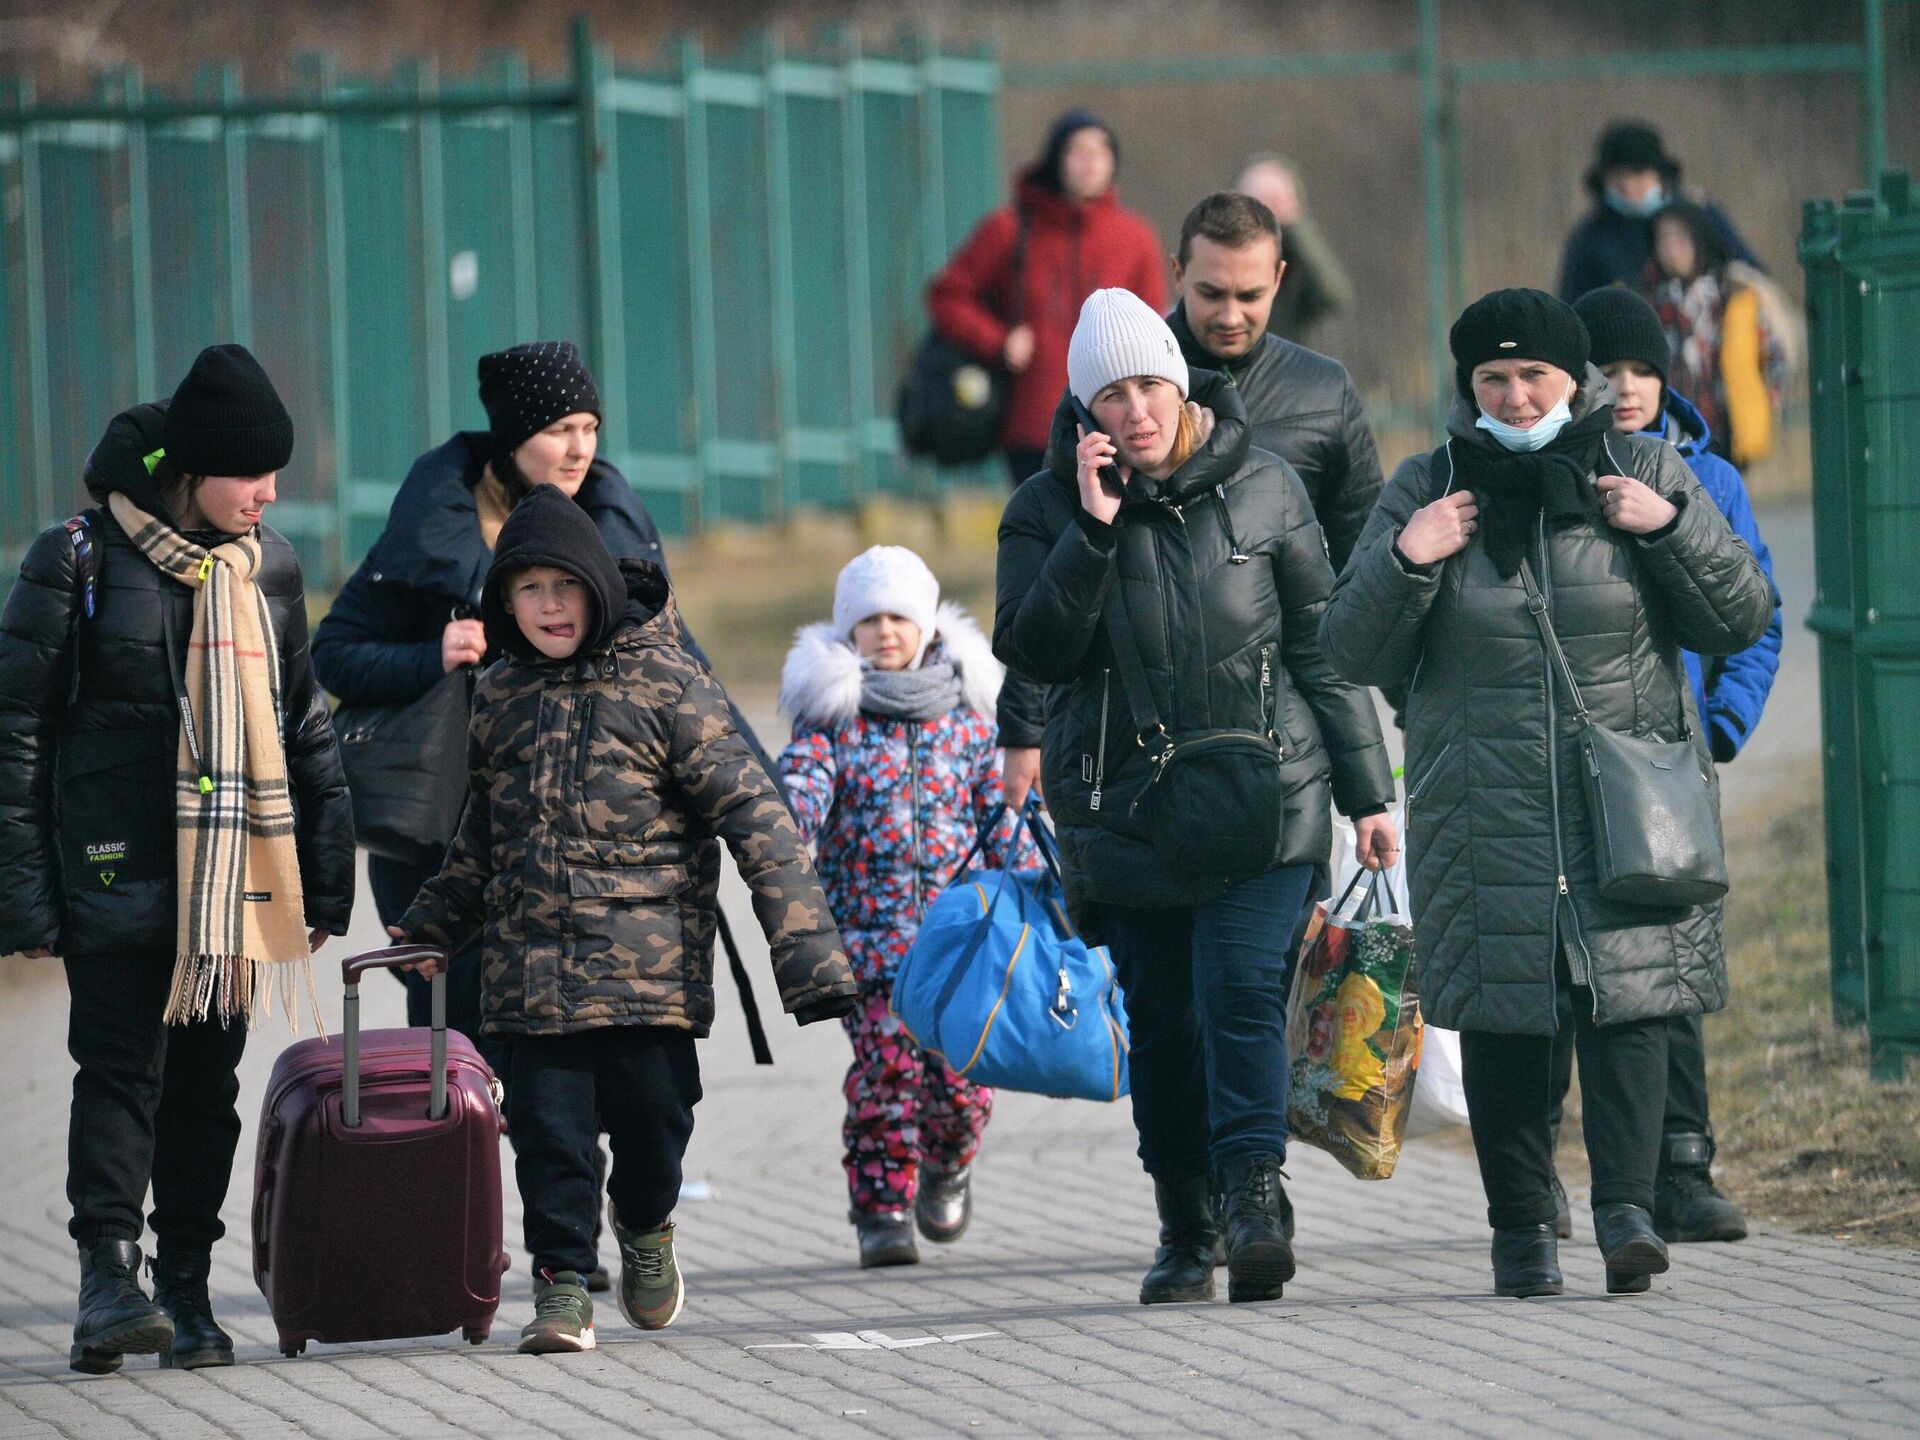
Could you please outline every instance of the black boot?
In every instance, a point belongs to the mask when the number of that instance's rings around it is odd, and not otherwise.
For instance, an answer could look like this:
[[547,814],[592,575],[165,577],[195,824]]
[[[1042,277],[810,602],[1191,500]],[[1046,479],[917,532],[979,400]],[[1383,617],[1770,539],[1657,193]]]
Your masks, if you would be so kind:
[[1678,1133],[1663,1137],[1660,1174],[1657,1181],[1653,1223],[1660,1237],[1674,1243],[1738,1241],[1747,1237],[1748,1228],[1740,1208],[1719,1191],[1710,1177],[1714,1146],[1711,1135]]
[[1669,1258],[1666,1246],[1655,1231],[1650,1213],[1644,1207],[1623,1203],[1613,1203],[1595,1206],[1594,1219],[1597,1241],[1606,1265],[1606,1289],[1609,1294],[1642,1293],[1650,1288],[1650,1276],[1668,1271]]
[[1140,1302],[1144,1305],[1206,1301],[1215,1298],[1213,1269],[1216,1226],[1209,1182],[1203,1175],[1172,1180],[1154,1179],[1155,1200],[1160,1220],[1159,1243],[1152,1266],[1141,1283]]
[[74,1370],[91,1374],[109,1374],[119,1369],[124,1355],[163,1353],[174,1340],[174,1327],[166,1312],[152,1302],[139,1286],[140,1249],[133,1240],[104,1240],[81,1252],[81,1280],[70,1365]]
[[[1227,1264],[1226,1227],[1225,1221],[1226,1205],[1224,1193],[1215,1188],[1212,1195],[1212,1207],[1216,1230],[1214,1249],[1214,1263],[1216,1267]],[[1277,1200],[1282,1230],[1290,1244],[1295,1234],[1295,1222],[1294,1211],[1283,1184],[1277,1182]]]
[[922,1163],[919,1174],[914,1213],[919,1233],[931,1242],[948,1243],[958,1240],[967,1228],[971,1217],[970,1165],[948,1170]]
[[1281,1175],[1279,1159],[1270,1153],[1232,1159],[1221,1167],[1225,1193],[1230,1303],[1246,1303],[1281,1298],[1283,1287],[1295,1274],[1294,1254],[1281,1220]]
[[1557,1263],[1557,1244],[1553,1226],[1536,1224],[1494,1230],[1492,1239],[1491,1257],[1496,1295],[1506,1297],[1527,1297],[1562,1294],[1564,1286],[1563,1277]]
[[209,1252],[165,1250],[149,1261],[149,1271],[154,1283],[154,1302],[164,1309],[173,1322],[174,1337],[171,1346],[161,1353],[161,1368],[193,1369],[234,1365],[233,1341],[213,1319],[208,1288],[210,1257]]
[[877,1214],[857,1213],[853,1216],[858,1238],[860,1268],[865,1269],[917,1264],[919,1260],[914,1234],[914,1222],[911,1216],[903,1212],[889,1212]]
[[1572,1224],[1569,1200],[1556,1169],[1550,1173],[1552,1195],[1555,1209],[1554,1233],[1557,1238],[1569,1240],[1572,1236]]

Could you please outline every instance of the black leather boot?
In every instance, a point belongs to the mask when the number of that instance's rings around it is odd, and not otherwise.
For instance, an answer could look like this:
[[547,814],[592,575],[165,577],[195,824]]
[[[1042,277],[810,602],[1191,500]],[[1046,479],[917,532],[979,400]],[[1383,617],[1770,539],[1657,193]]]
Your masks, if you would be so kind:
[[919,1234],[934,1243],[950,1243],[959,1239],[971,1221],[970,1165],[947,1170],[922,1163],[920,1169],[914,1212]]
[[209,1252],[165,1250],[148,1263],[154,1286],[154,1300],[172,1319],[174,1334],[171,1347],[161,1353],[161,1368],[193,1369],[234,1365],[233,1341],[213,1319],[208,1288],[210,1257]]
[[1491,1254],[1495,1294],[1504,1297],[1529,1297],[1562,1294],[1565,1281],[1557,1263],[1557,1243],[1553,1225],[1536,1224],[1494,1230],[1492,1239]]
[[81,1252],[81,1280],[70,1366],[85,1374],[109,1374],[119,1369],[124,1355],[163,1353],[174,1341],[174,1327],[166,1313],[146,1296],[137,1280],[142,1255],[135,1241],[104,1240]]
[[1622,1203],[1595,1206],[1594,1217],[1596,1238],[1606,1266],[1606,1289],[1609,1294],[1642,1293],[1650,1288],[1650,1276],[1668,1271],[1669,1259],[1667,1248],[1654,1229],[1651,1214],[1644,1207]]
[[903,1212],[890,1212],[879,1214],[856,1213],[853,1217],[858,1238],[860,1267],[864,1269],[919,1264],[919,1257],[915,1241],[913,1217]]
[[1295,1275],[1295,1260],[1281,1217],[1282,1188],[1280,1162],[1274,1154],[1263,1154],[1229,1160],[1221,1167],[1225,1195],[1230,1303],[1247,1303],[1281,1298],[1283,1285]]
[[[1217,1267],[1227,1264],[1226,1230],[1225,1219],[1226,1206],[1224,1194],[1216,1189],[1212,1196],[1213,1213],[1216,1226],[1216,1237],[1214,1249],[1214,1262]],[[1283,1183],[1277,1182],[1277,1198],[1282,1230],[1290,1244],[1295,1234],[1295,1222],[1294,1211]]]
[[1170,1180],[1154,1179],[1155,1199],[1160,1221],[1159,1242],[1152,1265],[1141,1283],[1140,1302],[1145,1305],[1213,1300],[1216,1291],[1213,1272],[1216,1228],[1209,1180],[1204,1175]]
[[1672,1243],[1737,1241],[1745,1238],[1749,1230],[1741,1209],[1717,1189],[1710,1176],[1714,1145],[1710,1134],[1674,1133],[1663,1137],[1654,1211],[1654,1225],[1661,1238]]

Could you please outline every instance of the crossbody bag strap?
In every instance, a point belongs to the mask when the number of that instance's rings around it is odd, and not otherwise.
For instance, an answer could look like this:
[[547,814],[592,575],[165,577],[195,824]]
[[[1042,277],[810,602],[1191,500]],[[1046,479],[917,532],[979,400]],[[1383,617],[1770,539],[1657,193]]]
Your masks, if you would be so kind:
[[1583,722],[1589,721],[1590,717],[1566,656],[1548,614],[1547,600],[1540,588],[1529,561],[1523,557],[1520,563],[1520,573],[1527,595],[1527,606],[1539,629],[1544,645],[1559,674],[1577,718]]
[[1171,740],[1170,733],[1159,713],[1125,606],[1122,585],[1115,584],[1113,606],[1106,612],[1106,625],[1115,660],[1135,723],[1137,740],[1144,748],[1149,733]]

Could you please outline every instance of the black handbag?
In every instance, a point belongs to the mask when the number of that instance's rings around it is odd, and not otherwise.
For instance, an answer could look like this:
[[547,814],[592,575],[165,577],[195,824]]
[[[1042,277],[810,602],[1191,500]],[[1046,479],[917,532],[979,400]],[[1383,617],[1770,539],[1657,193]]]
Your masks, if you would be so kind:
[[357,841],[374,855],[414,865],[437,866],[456,830],[468,791],[467,738],[473,680],[470,666],[450,672],[415,700],[398,703],[340,703],[332,717],[349,788]]
[[1273,869],[1285,822],[1284,757],[1277,715],[1283,689],[1272,676],[1274,699],[1265,714],[1266,731],[1214,728],[1172,732],[1161,718],[1118,590],[1107,618],[1110,641],[1137,730],[1136,742],[1147,754],[1148,772],[1127,806],[1126,821],[1137,838],[1149,839],[1166,863],[1199,874],[1244,880]]
[[[982,362],[934,332],[927,333],[910,357],[898,392],[896,415],[904,448],[909,455],[930,458],[940,465],[965,465],[985,459],[999,447],[1013,380],[1003,364]],[[1018,221],[1007,314],[1008,327],[1019,325],[1027,223],[1022,212]]]
[[1679,740],[1672,742],[1619,733],[1592,720],[1548,614],[1546,602],[1529,563],[1523,559],[1520,570],[1529,606],[1549,656],[1565,688],[1579,728],[1582,780],[1593,828],[1599,892],[1608,900],[1648,906],[1674,907],[1703,905],[1723,897],[1729,887],[1716,778],[1710,761],[1700,755],[1684,717],[1684,676]]

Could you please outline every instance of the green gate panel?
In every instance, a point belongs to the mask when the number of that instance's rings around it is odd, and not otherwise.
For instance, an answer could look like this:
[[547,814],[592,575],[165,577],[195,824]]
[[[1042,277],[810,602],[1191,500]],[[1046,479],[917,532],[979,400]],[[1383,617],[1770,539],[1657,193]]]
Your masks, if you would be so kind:
[[794,423],[802,433],[838,446],[838,457],[804,460],[790,457],[787,473],[789,503],[835,507],[854,500],[857,456],[846,424],[852,409],[852,358],[850,344],[849,252],[846,219],[843,99],[790,94],[782,100],[787,141],[784,158],[792,191],[788,236],[793,274],[793,328],[796,352],[789,373]]
[[874,436],[891,427],[899,381],[906,361],[927,325],[923,297],[925,269],[919,242],[922,205],[919,103],[915,94],[868,92],[860,96],[866,145],[866,210],[872,375],[870,393],[856,397],[856,411],[883,422],[863,432],[871,484],[884,491],[912,493],[919,488],[915,472],[900,455],[897,444],[875,445]]
[[204,218],[211,198],[220,192],[221,127],[217,121],[205,120],[151,129],[147,143],[150,189],[156,378],[163,392],[178,382],[202,348],[234,339],[225,320],[222,287],[214,280],[225,273],[224,235]]
[[461,429],[484,429],[487,420],[478,396],[476,363],[483,354],[540,337],[519,333],[516,264],[533,264],[533,256],[520,254],[516,244],[509,114],[501,111],[450,119],[441,126],[446,263],[436,272],[429,263],[425,277],[439,282],[448,312],[448,385],[454,426]]
[[583,279],[583,241],[579,227],[551,223],[550,216],[580,216],[584,205],[580,168],[579,122],[570,114],[541,115],[532,122],[532,170],[527,186],[534,204],[534,255],[537,334],[518,337],[523,340],[570,338],[580,341],[588,334]]

